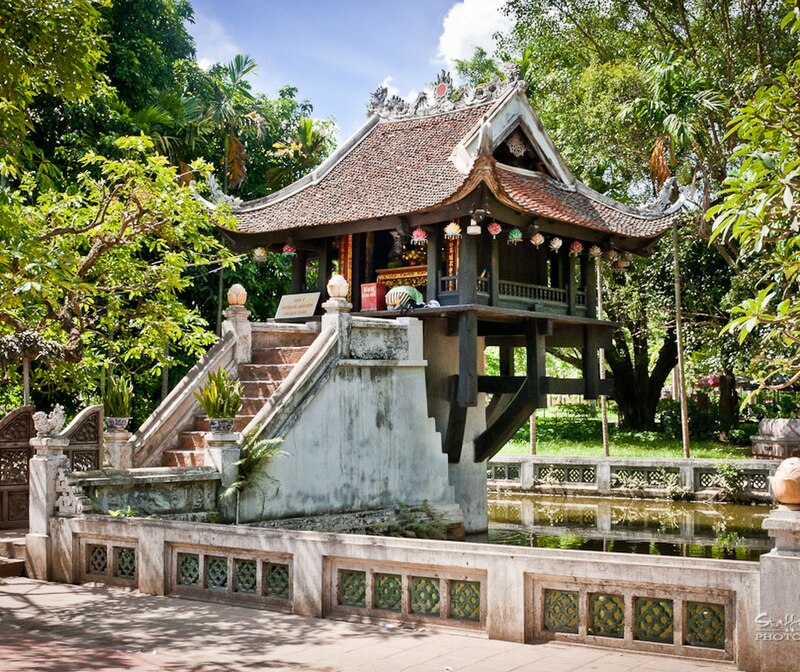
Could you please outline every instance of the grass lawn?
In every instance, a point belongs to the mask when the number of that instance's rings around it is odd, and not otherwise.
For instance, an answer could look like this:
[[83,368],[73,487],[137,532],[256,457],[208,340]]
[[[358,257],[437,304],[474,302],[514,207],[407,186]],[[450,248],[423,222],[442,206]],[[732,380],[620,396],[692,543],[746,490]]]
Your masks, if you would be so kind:
[[[610,453],[611,457],[652,458],[682,458],[683,454],[681,442],[648,432],[617,432],[612,434],[610,441]],[[601,457],[603,455],[602,442],[595,440],[579,440],[559,438],[540,440],[537,444],[537,454],[542,455]],[[691,442],[691,456],[697,458],[734,459],[746,459],[751,457],[748,449],[706,440]],[[530,454],[529,443],[513,440],[501,450],[499,454]]]

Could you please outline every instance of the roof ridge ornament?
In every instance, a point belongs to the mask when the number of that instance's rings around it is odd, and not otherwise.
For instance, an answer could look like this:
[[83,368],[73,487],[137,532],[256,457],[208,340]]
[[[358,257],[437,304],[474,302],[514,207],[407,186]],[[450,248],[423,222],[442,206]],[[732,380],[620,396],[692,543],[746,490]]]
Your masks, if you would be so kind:
[[498,99],[511,89],[523,91],[528,87],[521,77],[520,65],[516,63],[504,62],[501,66],[502,76],[495,76],[488,82],[477,87],[467,84],[460,86],[455,86],[449,71],[442,69],[433,83],[417,95],[413,102],[408,101],[397,95],[388,96],[388,87],[381,85],[371,94],[367,109],[368,116],[377,115],[383,119],[393,120],[427,116],[439,113],[453,111],[478,104],[486,103]]
[[214,204],[225,203],[229,205],[233,211],[241,208],[243,203],[242,199],[231,195],[225,194],[214,175],[210,174],[207,180],[210,192],[210,196],[209,200]]

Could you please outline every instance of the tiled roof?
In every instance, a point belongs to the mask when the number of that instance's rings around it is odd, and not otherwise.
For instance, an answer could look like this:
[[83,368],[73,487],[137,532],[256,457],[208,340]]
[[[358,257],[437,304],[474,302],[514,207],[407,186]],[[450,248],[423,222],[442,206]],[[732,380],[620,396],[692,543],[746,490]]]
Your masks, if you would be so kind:
[[661,235],[670,225],[679,212],[658,215],[634,214],[622,205],[615,207],[581,191],[567,188],[557,183],[546,175],[520,172],[496,163],[495,172],[499,186],[516,205],[533,214],[563,222],[620,235],[641,238],[648,238]]
[[454,148],[492,107],[492,103],[443,114],[395,121],[381,121],[317,183],[311,183],[287,196],[268,197],[245,205],[237,214],[240,233],[258,233],[362,220],[371,218],[410,213],[436,205],[458,190],[465,178],[448,159]]

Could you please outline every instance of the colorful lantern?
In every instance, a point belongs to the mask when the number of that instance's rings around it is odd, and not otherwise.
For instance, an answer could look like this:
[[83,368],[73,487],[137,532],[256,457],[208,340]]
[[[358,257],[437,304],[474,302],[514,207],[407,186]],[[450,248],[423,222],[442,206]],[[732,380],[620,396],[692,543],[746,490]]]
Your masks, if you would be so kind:
[[446,239],[457,239],[461,237],[461,228],[457,222],[452,221],[445,227],[444,231],[444,235]]
[[588,252],[589,256],[596,259],[602,255],[602,251],[600,247],[596,245],[594,245],[590,247]]
[[427,240],[427,233],[420,227],[416,227],[413,231],[411,235],[411,244],[416,245],[426,245],[428,241]]
[[288,243],[285,243],[282,249],[282,254],[287,257],[294,256],[297,251],[295,247]]
[[258,247],[253,250],[253,257],[254,261],[261,262],[265,261],[267,257],[267,252],[266,248],[262,247]]
[[538,249],[540,245],[544,244],[545,240],[544,235],[537,231],[532,235],[530,242]]
[[521,230],[515,227],[509,232],[508,237],[507,243],[510,245],[515,245],[522,241],[522,234]]
[[607,250],[604,254],[605,259],[613,264],[615,262],[619,259],[619,255],[617,251],[613,250]]
[[549,246],[551,251],[556,252],[561,248],[563,244],[563,240],[559,237],[555,237],[551,239]]
[[581,242],[577,240],[575,240],[570,244],[569,251],[570,256],[579,256],[583,251],[583,246]]
[[489,224],[487,228],[488,232],[492,235],[493,239],[501,232],[502,228],[500,224],[495,221]]

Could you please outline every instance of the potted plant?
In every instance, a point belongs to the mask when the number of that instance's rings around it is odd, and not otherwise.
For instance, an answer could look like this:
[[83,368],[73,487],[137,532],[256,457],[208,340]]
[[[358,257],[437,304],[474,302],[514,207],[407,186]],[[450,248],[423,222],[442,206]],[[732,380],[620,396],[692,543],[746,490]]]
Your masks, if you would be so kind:
[[131,402],[133,390],[130,380],[124,375],[116,376],[112,374],[108,377],[103,401],[106,427],[112,431],[124,431],[127,427],[131,414]]
[[219,369],[209,375],[207,382],[195,393],[195,397],[201,405],[207,416],[211,432],[231,432],[235,419],[241,408],[241,390],[239,382],[231,379],[223,369]]

